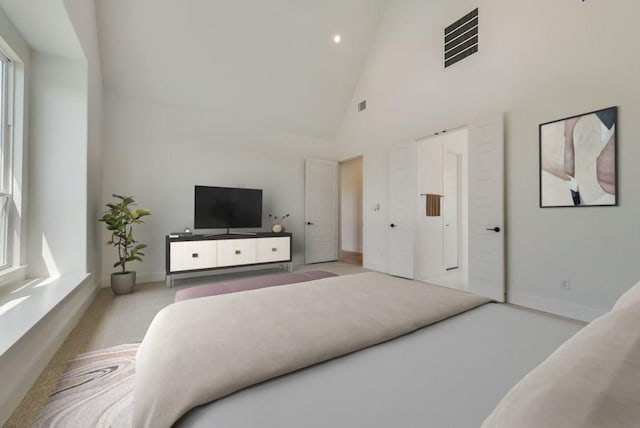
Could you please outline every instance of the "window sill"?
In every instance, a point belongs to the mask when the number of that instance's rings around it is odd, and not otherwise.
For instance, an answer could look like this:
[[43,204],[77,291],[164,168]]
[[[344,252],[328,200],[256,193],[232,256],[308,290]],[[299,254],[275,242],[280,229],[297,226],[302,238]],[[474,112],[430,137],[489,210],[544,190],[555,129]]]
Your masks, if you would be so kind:
[[13,346],[41,320],[57,306],[85,283],[89,275],[88,273],[64,275],[58,278],[50,278],[28,279],[5,285],[0,288],[0,357]]
[[4,287],[9,287],[14,286],[24,279],[26,274],[26,270],[27,266],[25,265],[23,266],[15,266],[4,269],[0,271],[0,295],[5,293]]

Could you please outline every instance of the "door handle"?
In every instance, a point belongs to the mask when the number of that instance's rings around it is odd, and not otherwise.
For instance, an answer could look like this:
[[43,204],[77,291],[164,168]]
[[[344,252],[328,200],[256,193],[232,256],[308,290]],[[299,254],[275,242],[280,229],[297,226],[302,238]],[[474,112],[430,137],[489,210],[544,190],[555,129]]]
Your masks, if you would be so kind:
[[312,225],[315,223],[310,222],[306,222],[306,225]]
[[501,228],[496,226],[497,227],[491,228],[486,228],[487,231],[501,232]]
[[391,225],[390,223],[390,227],[392,228],[395,228],[397,225],[392,223]]

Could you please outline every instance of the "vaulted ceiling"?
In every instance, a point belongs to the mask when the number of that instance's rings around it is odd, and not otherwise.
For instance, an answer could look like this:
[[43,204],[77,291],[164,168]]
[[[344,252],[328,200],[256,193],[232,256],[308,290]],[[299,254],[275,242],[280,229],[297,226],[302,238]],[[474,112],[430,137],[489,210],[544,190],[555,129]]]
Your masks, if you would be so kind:
[[[103,76],[106,92],[153,102],[207,109],[236,120],[241,120],[283,131],[332,140],[336,136],[345,112],[349,105],[387,0],[96,0]],[[335,33],[343,36],[340,45],[333,42]]]

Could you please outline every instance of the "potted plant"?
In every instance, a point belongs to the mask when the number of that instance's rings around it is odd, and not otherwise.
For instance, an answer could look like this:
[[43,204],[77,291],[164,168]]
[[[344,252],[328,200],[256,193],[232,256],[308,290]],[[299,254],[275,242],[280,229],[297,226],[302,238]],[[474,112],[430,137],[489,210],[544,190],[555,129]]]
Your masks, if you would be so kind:
[[285,232],[286,229],[284,224],[284,220],[290,216],[290,214],[285,214],[287,215],[280,216],[269,214],[268,217],[272,219],[271,228],[272,232],[278,233]]
[[106,224],[107,230],[111,232],[111,238],[106,244],[116,247],[118,254],[118,260],[112,267],[120,267],[122,271],[111,273],[111,287],[115,295],[131,293],[135,287],[136,277],[136,271],[127,271],[126,264],[135,261],[141,261],[144,254],[140,251],[148,246],[147,245],[138,243],[133,236],[133,224],[139,224],[144,222],[140,218],[151,214],[147,208],[132,209],[132,205],[136,205],[133,196],[124,196],[113,194],[112,196],[118,200],[114,203],[105,204],[108,208],[99,220]]

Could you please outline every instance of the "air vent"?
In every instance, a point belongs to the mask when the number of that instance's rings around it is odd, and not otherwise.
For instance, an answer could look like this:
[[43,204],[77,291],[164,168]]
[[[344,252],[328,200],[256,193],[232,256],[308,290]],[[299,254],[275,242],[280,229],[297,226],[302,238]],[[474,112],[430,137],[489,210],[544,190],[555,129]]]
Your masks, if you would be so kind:
[[358,104],[358,112],[361,112],[366,109],[366,100],[364,100],[359,103]]
[[478,8],[458,20],[445,29],[444,48],[444,64],[446,68],[471,55],[478,51]]

